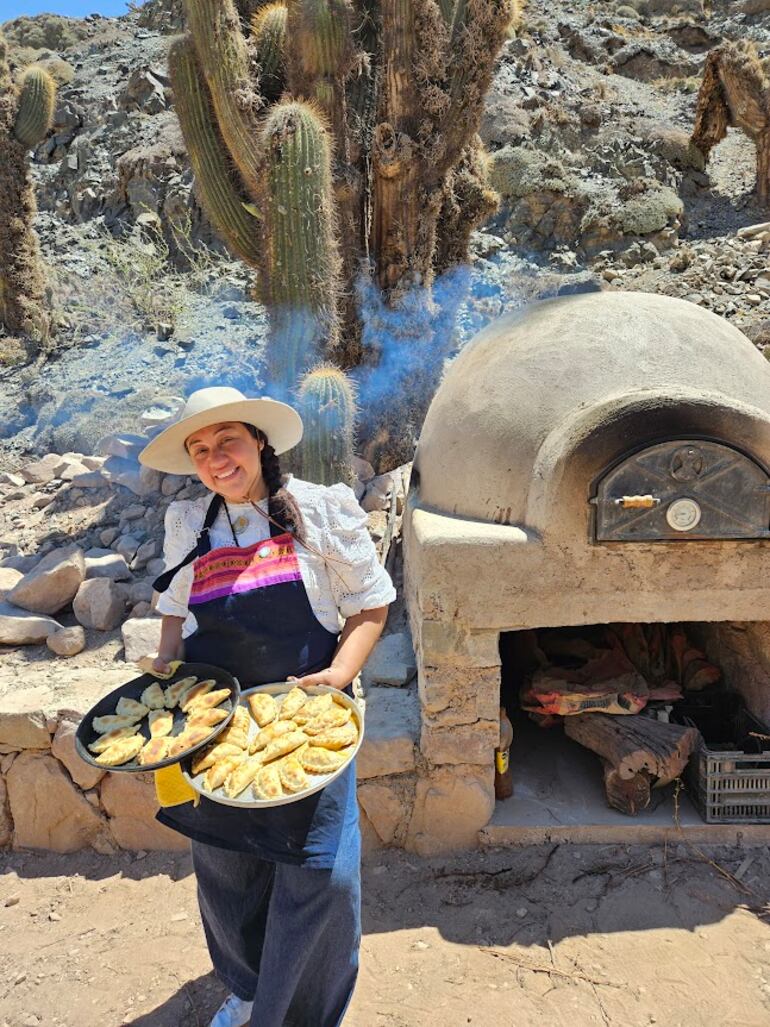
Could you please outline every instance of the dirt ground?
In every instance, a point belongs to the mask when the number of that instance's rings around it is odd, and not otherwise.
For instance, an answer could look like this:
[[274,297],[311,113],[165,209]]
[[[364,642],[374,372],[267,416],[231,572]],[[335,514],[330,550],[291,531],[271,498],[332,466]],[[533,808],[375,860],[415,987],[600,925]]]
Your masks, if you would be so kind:
[[[762,850],[697,850],[682,845],[659,848],[564,846],[479,852],[451,858],[422,860],[394,851],[373,853],[364,866],[364,933],[361,976],[345,1027],[422,1027],[570,1025],[764,1027],[770,1020],[770,855]],[[205,1027],[225,993],[212,974],[198,918],[190,861],[186,854],[124,854],[116,859],[85,852],[69,856],[7,852],[0,859],[0,1026],[16,1027]]]

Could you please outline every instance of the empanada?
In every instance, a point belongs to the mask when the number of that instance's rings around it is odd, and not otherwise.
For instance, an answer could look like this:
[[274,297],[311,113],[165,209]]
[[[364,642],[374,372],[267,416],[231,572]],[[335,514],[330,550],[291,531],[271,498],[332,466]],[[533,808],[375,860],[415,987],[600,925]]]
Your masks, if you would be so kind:
[[293,717],[297,724],[303,725],[311,721],[333,707],[334,703],[332,693],[324,693],[310,697],[297,713]]
[[221,709],[201,709],[194,706],[190,712],[185,725],[189,727],[200,725],[212,728],[226,719],[229,715],[229,711]]
[[239,755],[243,752],[240,747],[229,743],[219,743],[211,747],[206,749],[201,756],[197,757],[192,764],[192,773],[196,775],[208,769],[221,760],[228,756],[235,755]]
[[165,708],[165,694],[163,688],[156,682],[154,682],[141,693],[141,702],[150,709],[161,709]]
[[182,694],[191,687],[198,682],[196,676],[188,676],[168,686],[165,690],[165,705],[167,709],[172,709],[178,706]]
[[169,749],[172,743],[171,739],[167,737],[155,736],[150,739],[143,747],[140,752],[138,757],[138,761],[140,765],[154,764],[162,761],[167,758]]
[[246,759],[245,753],[229,756],[218,762],[205,773],[203,781],[203,785],[207,790],[212,791],[221,786],[230,773],[241,763]]
[[105,734],[123,728],[136,728],[137,724],[137,718],[123,715],[124,716],[114,715],[109,715],[94,717],[92,721],[93,730],[100,734]]
[[261,767],[254,780],[253,787],[253,794],[257,799],[268,800],[276,799],[281,797],[283,793],[279,773],[275,766]]
[[248,702],[249,708],[254,719],[260,728],[264,728],[275,720],[278,714],[278,706],[273,696],[266,693],[256,693],[248,697]]
[[229,697],[231,690],[228,688],[213,690],[203,695],[199,695],[190,700],[185,700],[184,711],[188,713],[194,710],[207,709],[217,707]]
[[231,721],[218,737],[218,741],[225,742],[235,745],[242,749],[246,749],[248,745],[248,739],[251,722],[248,712],[244,707],[238,706],[235,711]]
[[137,724],[132,725],[116,729],[108,732],[102,735],[95,741],[87,746],[92,753],[98,754],[103,752],[116,742],[121,739],[133,736],[136,732]]
[[304,705],[308,698],[307,693],[302,689],[298,687],[294,687],[286,695],[281,703],[279,715],[281,719],[292,719],[295,713],[299,711]]
[[262,766],[262,760],[258,757],[249,757],[238,764],[228,775],[224,783],[225,794],[230,798],[235,798],[251,784]]
[[309,735],[317,735],[333,728],[339,727],[351,720],[352,712],[349,707],[343,707],[332,703],[331,708],[325,711],[304,726],[303,730]]
[[297,729],[287,733],[269,743],[262,751],[262,759],[266,763],[285,755],[296,749],[307,741],[308,737],[301,731]]
[[263,729],[259,733],[250,747],[250,751],[259,751],[263,749],[270,743],[279,737],[290,732],[297,730],[297,726],[293,720],[277,720],[272,723]]
[[173,728],[174,719],[173,714],[170,710],[153,710],[149,712],[148,721],[151,738],[160,738],[170,734]]
[[145,705],[133,699],[127,697],[123,697],[118,701],[115,711],[117,715],[132,717],[137,722],[149,712],[149,708]]
[[296,756],[292,754],[279,761],[277,766],[281,783],[285,791],[291,793],[295,793],[301,791],[309,786],[310,782],[305,771]]
[[95,759],[97,763],[104,766],[119,766],[135,758],[144,746],[146,741],[142,735],[134,735],[116,742]]
[[189,706],[196,700],[214,689],[216,682],[214,679],[207,679],[193,685],[184,692],[181,697],[179,703],[182,710],[186,712]]
[[339,750],[357,742],[358,734],[355,723],[351,720],[341,726],[329,729],[319,734],[309,737],[310,745],[333,750]]
[[172,739],[172,743],[169,750],[169,757],[180,755],[207,739],[211,733],[211,728],[203,726],[188,727]]
[[308,773],[317,774],[327,774],[335,771],[342,767],[349,757],[349,753],[342,751],[333,751],[313,746],[307,746],[298,753],[297,758],[301,765]]

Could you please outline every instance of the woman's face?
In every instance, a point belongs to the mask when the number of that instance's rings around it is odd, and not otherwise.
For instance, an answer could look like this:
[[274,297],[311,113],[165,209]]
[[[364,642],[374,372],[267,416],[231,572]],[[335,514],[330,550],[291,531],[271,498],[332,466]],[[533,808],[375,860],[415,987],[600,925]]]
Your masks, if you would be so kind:
[[258,498],[262,481],[261,454],[264,443],[254,437],[241,422],[223,422],[198,430],[186,438],[185,445],[200,480],[211,490],[232,501],[248,498]]

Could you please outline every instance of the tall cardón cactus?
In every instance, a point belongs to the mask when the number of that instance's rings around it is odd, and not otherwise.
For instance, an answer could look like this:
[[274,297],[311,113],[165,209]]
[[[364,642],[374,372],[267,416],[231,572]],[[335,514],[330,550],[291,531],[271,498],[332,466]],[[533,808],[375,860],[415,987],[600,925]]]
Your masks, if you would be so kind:
[[757,194],[761,204],[770,205],[770,82],[753,42],[749,41],[729,42],[710,52],[707,58],[697,103],[695,124],[691,140],[707,160],[713,147],[726,136],[728,125],[739,128],[755,142],[757,165]]
[[45,278],[36,235],[33,226],[36,209],[34,192],[29,175],[28,152],[45,137],[52,119],[55,97],[55,83],[45,70],[34,66],[28,69],[17,86],[11,75],[6,42],[0,33],[0,322],[7,334],[24,338],[36,344],[47,341],[50,328],[44,300]]
[[354,424],[356,413],[356,402],[354,389],[348,376],[334,365],[326,364],[312,369],[303,376],[297,391],[298,405],[305,426],[301,449],[301,475],[308,480],[328,485],[339,482],[350,483],[354,477],[352,465]]
[[[188,33],[171,47],[170,63],[178,113],[203,205],[226,244],[257,271],[257,295],[266,303],[271,319],[270,364],[272,383],[291,384],[322,357],[364,380],[385,362],[396,372],[400,362],[393,346],[409,349],[416,335],[422,345],[434,319],[430,289],[436,275],[466,259],[469,233],[494,209],[496,197],[486,184],[484,155],[477,134],[483,101],[512,12],[512,0],[284,0],[266,4],[255,0],[183,0]],[[381,471],[408,458],[437,381],[452,332],[432,340],[431,357],[418,377],[410,372],[406,389],[395,379],[389,397],[381,387],[362,403],[359,431],[367,458]],[[395,341],[364,330],[365,313],[359,304],[368,282],[392,310],[403,308],[405,322]]]

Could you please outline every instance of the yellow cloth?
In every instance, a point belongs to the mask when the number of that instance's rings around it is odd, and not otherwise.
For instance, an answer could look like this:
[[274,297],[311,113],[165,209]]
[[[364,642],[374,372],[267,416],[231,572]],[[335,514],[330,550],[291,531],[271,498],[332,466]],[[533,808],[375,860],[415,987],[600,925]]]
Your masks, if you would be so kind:
[[[166,807],[173,806],[192,801],[198,802],[199,796],[184,779],[178,763],[154,772],[154,777],[156,794],[160,807]],[[166,672],[160,672],[152,668],[151,661],[144,665],[141,661],[139,665],[147,673],[162,680],[167,680],[175,674],[182,662],[177,660],[169,663],[170,670]]]

